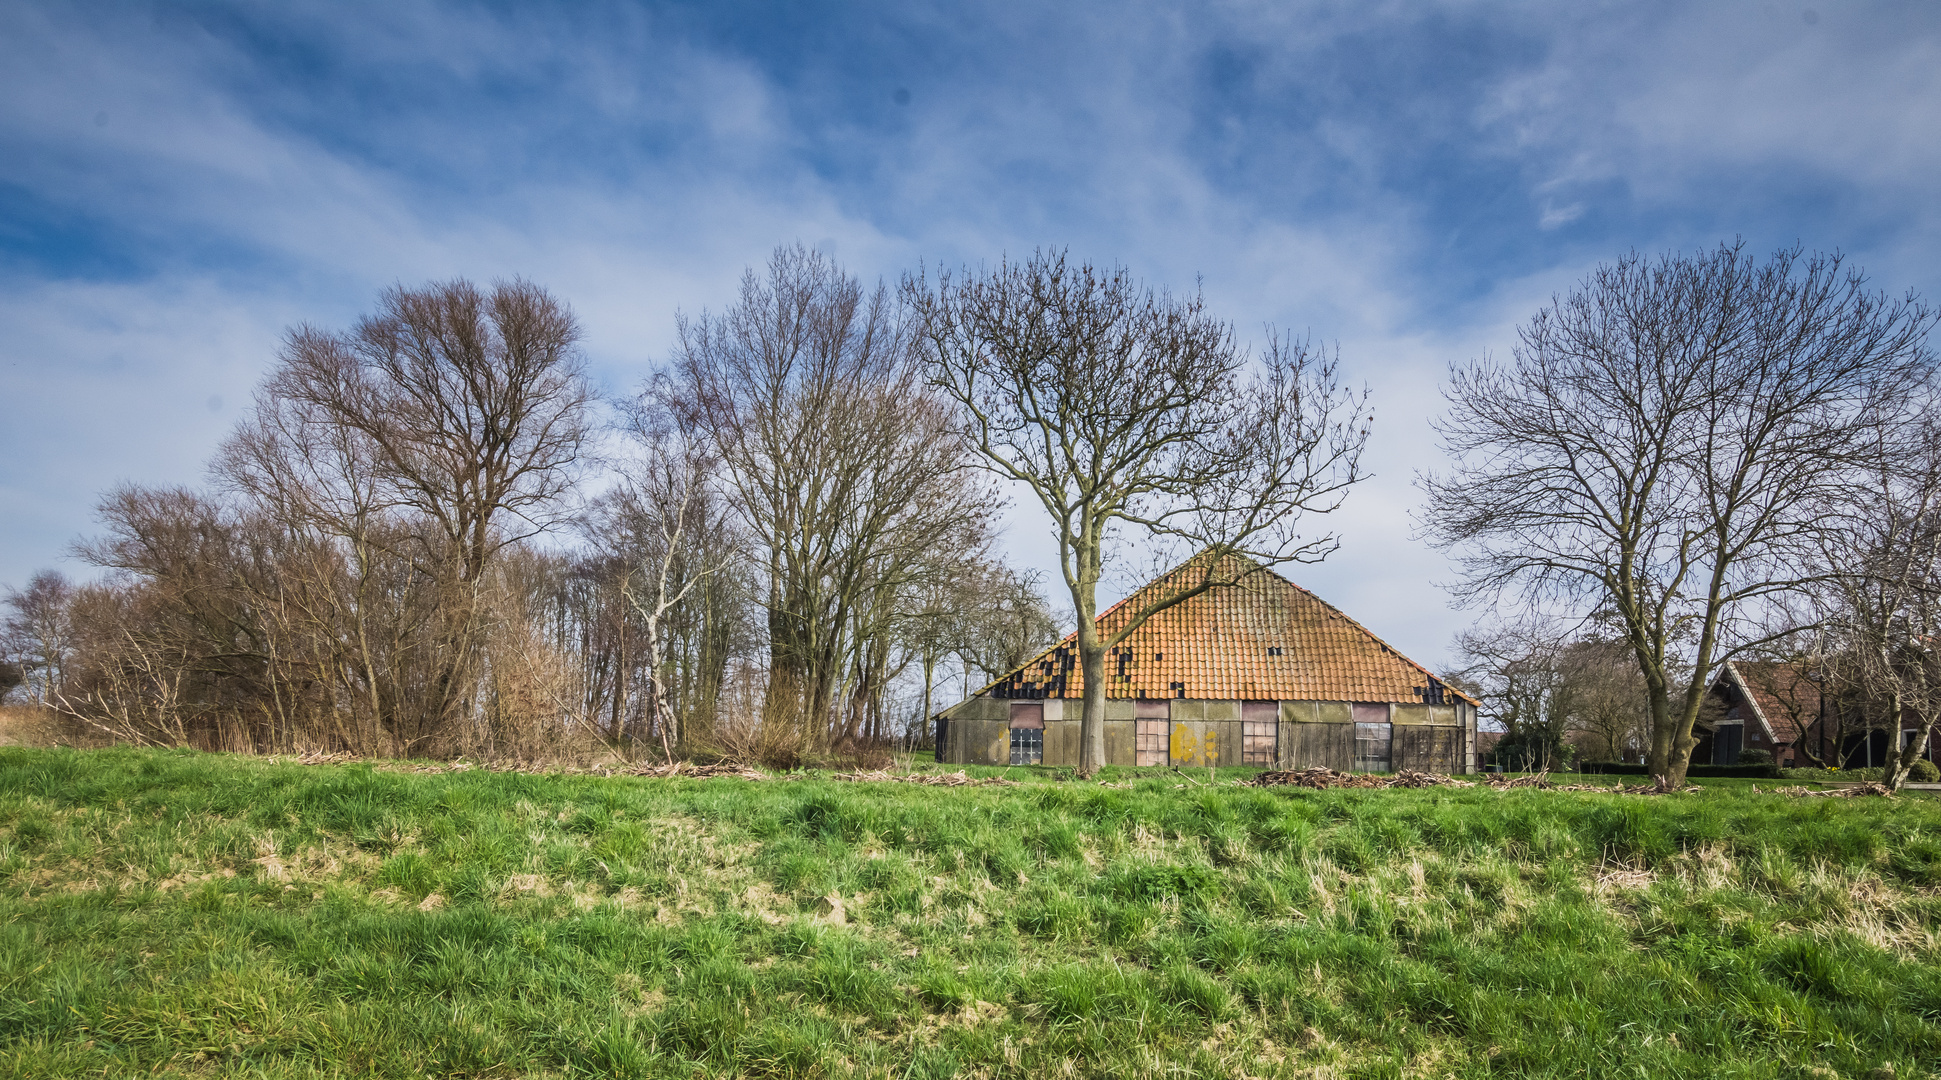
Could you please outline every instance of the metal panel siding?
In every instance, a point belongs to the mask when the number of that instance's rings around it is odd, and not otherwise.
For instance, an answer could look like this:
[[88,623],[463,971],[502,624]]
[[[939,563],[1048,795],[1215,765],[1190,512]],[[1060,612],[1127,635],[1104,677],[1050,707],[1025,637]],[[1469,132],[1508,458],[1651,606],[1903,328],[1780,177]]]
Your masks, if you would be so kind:
[[1316,706],[1316,721],[1322,723],[1350,723],[1353,719],[1351,704],[1344,701],[1317,701]]
[[988,723],[987,730],[986,749],[983,763],[995,765],[1008,765],[1010,760],[1010,728],[1008,723],[1000,721]]
[[1397,703],[1392,706],[1392,723],[1399,725],[1423,725],[1433,723],[1430,706],[1422,704],[1413,704]]
[[1311,701],[1282,701],[1279,706],[1280,718],[1283,723],[1292,723],[1303,722],[1308,723],[1317,722],[1316,703]]

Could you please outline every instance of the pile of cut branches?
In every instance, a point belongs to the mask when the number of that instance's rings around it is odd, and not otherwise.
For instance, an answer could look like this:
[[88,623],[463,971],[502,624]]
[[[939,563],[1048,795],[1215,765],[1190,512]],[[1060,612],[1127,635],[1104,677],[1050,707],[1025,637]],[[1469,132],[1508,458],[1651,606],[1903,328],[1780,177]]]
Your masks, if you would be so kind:
[[614,775],[620,775],[664,778],[677,776],[698,779],[725,778],[737,778],[747,780],[767,780],[767,775],[746,765],[733,763],[698,765],[678,760],[670,763],[656,766],[642,765],[614,770]]
[[887,782],[908,783],[931,786],[961,787],[966,786],[1018,786],[1018,781],[995,777],[971,778],[962,770],[950,774],[892,773],[880,769],[867,772],[841,773],[832,774],[831,779],[839,781],[862,782]]
[[1305,769],[1263,772],[1241,783],[1256,787],[1294,786],[1318,789],[1335,788],[1387,788],[1391,787],[1420,788],[1436,786],[1473,786],[1472,783],[1437,774],[1406,770],[1390,775],[1345,773],[1327,767],[1313,766]]
[[1488,786],[1496,790],[1506,790],[1520,788],[1533,788],[1538,790],[1642,795],[1657,795],[1679,793],[1693,793],[1702,790],[1696,785],[1687,784],[1681,787],[1673,787],[1662,776],[1653,776],[1653,783],[1628,786],[1621,783],[1611,786],[1592,784],[1558,784],[1550,779],[1547,770],[1537,774],[1513,778],[1494,776],[1487,777]]
[[[1327,767],[1316,766],[1298,770],[1262,772],[1249,780],[1240,781],[1242,785],[1262,787],[1291,786],[1317,789],[1336,788],[1422,788],[1442,786],[1475,787],[1475,783],[1444,775],[1405,769],[1389,775],[1344,773]],[[1621,784],[1609,787],[1590,784],[1559,784],[1550,779],[1547,772],[1513,778],[1497,775],[1486,776],[1484,781],[1488,788],[1499,791],[1519,789],[1650,795],[1699,791],[1696,785],[1673,789],[1657,777],[1653,784],[1627,787]]]
[[[1824,789],[1813,789],[1801,786],[1774,788],[1771,793],[1797,797],[1847,798],[1872,797],[1895,798],[1895,792],[1879,782],[1868,782],[1851,787]],[[1752,789],[1756,792],[1760,790],[1755,784]]]

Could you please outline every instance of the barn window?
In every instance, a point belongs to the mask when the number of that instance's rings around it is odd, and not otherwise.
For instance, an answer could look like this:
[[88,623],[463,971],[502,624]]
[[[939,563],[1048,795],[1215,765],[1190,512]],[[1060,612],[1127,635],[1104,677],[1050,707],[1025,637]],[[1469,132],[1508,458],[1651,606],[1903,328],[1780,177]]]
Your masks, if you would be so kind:
[[1011,707],[1010,736],[1010,765],[1041,764],[1043,759],[1043,743],[1044,727],[1042,702],[1014,702]]
[[1043,763],[1043,730],[1013,728],[1010,732],[1010,765],[1029,765]]
[[1242,764],[1272,767],[1278,762],[1278,701],[1247,701],[1242,703]]
[[1170,714],[1170,703],[1164,700],[1141,700],[1135,702],[1135,766],[1167,765],[1170,757],[1167,727]]
[[1355,745],[1353,770],[1357,772],[1391,772],[1392,725],[1389,721],[1389,709],[1386,703],[1355,703],[1352,708],[1355,725]]

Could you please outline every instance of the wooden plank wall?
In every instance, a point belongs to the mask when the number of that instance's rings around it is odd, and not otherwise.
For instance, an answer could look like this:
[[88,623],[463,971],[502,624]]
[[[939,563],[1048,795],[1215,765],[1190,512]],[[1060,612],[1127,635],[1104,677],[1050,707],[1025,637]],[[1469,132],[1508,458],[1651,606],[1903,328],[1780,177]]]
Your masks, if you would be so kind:
[[1392,767],[1398,771],[1405,769],[1446,774],[1462,772],[1463,729],[1455,726],[1395,725],[1391,750]]
[[1348,772],[1353,765],[1354,727],[1352,723],[1294,723],[1281,723],[1279,754],[1281,768],[1297,769],[1320,766]]

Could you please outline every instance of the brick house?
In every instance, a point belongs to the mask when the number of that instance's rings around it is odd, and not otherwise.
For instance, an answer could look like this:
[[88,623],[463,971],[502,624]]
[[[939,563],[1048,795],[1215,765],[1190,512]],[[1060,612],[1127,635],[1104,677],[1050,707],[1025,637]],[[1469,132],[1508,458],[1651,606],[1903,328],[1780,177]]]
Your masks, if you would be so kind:
[[[1724,664],[1714,681],[1694,733],[1698,741],[1692,756],[1693,763],[1736,764],[1744,750],[1757,748],[1771,751],[1776,762],[1787,767],[1810,765],[1798,749],[1810,750],[1818,759],[1850,769],[1882,766],[1891,736],[1888,726],[1897,726],[1902,746],[1910,745],[1922,722],[1914,712],[1905,712],[1898,726],[1864,719],[1866,712],[1836,694],[1823,695],[1819,669],[1802,662],[1734,660]],[[1938,751],[1931,737],[1926,756],[1933,761]]]
[[[1343,770],[1383,772],[1407,768],[1448,773],[1474,771],[1478,704],[1408,659],[1345,614],[1277,573],[1238,562],[1220,568],[1240,583],[1210,590],[1157,613],[1108,655],[1105,718],[1106,762],[1115,765],[1331,767]],[[1073,634],[936,716],[940,761],[969,764],[1078,764],[1083,685]],[[1114,633],[1130,615],[1178,585],[1190,561],[1098,615],[1101,633]]]

